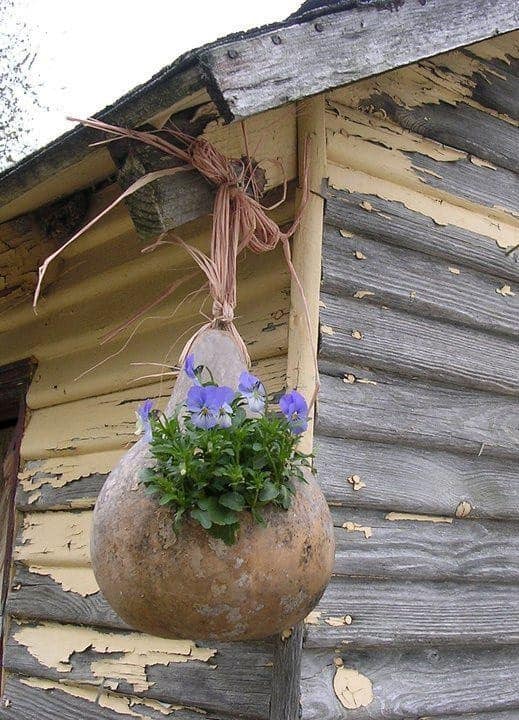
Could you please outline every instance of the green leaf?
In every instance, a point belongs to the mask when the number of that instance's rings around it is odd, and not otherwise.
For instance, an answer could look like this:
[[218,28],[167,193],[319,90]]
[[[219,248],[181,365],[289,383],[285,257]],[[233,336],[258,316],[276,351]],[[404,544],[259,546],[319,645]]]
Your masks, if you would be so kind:
[[278,496],[279,492],[278,488],[271,482],[267,481],[263,487],[259,494],[259,500],[264,503],[270,502]]
[[223,495],[219,498],[219,503],[225,507],[234,510],[238,511],[242,511],[245,505],[243,496],[236,492],[230,492]]
[[201,508],[196,508],[192,510],[190,514],[192,518],[199,522],[204,529],[209,530],[212,526],[212,522],[208,512],[200,509]]
[[216,525],[212,526],[209,532],[212,536],[222,540],[227,545],[233,545],[236,541],[239,528],[239,523],[235,523],[230,525],[222,526],[218,526]]

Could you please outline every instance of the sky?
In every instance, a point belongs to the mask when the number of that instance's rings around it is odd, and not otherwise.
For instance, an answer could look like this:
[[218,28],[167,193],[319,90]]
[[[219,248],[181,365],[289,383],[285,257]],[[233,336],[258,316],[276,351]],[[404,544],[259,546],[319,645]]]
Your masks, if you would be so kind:
[[46,110],[32,109],[32,125],[31,144],[34,150],[72,127],[66,116],[85,117],[99,110],[147,79],[182,53],[230,33],[283,19],[301,5],[302,0],[200,0],[196,2],[172,0],[89,0],[85,2],[74,2],[70,0],[16,0],[16,11],[26,23],[37,55],[32,67],[34,82],[38,82],[41,101]]

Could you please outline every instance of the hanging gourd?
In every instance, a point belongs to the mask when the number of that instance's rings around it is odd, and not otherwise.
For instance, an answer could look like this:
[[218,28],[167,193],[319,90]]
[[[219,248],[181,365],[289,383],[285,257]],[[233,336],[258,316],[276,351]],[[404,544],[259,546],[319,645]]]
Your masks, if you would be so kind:
[[[307,427],[309,409],[306,400],[294,389],[275,402],[268,397],[261,379],[250,374],[248,352],[233,323],[236,300],[236,259],[247,246],[257,253],[272,249],[281,241],[294,282],[303,292],[290,258],[289,239],[299,220],[285,234],[268,218],[257,198],[247,195],[249,162],[227,160],[208,141],[171,133],[188,147],[184,150],[152,134],[115,128],[93,120],[84,122],[120,137],[131,137],[160,148],[198,170],[217,186],[210,257],[179,240],[204,272],[213,301],[213,318],[190,339],[181,355],[179,376],[164,414],[157,412],[146,402],[139,413],[142,436],[109,474],[95,505],[91,546],[92,565],[99,586],[110,606],[132,627],[160,637],[231,640],[259,639],[271,636],[301,621],[318,602],[331,576],[334,553],[333,527],[328,507],[312,471],[312,458],[298,450],[298,439]],[[169,171],[163,170],[140,179],[117,200]],[[45,271],[54,254],[41,267],[36,299]]]

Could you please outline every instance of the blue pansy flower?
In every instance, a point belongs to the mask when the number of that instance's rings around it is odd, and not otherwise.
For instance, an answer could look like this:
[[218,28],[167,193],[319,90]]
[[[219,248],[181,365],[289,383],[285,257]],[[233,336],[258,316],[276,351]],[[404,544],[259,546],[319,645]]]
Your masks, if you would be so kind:
[[214,399],[214,386],[204,386],[194,385],[188,391],[186,403],[186,407],[191,417],[192,424],[197,427],[205,429],[213,428],[218,423],[217,411]]
[[194,357],[194,353],[190,353],[185,359],[184,364],[184,370],[187,376],[191,379],[198,385],[200,385],[200,382],[197,376]]
[[136,415],[136,424],[135,433],[136,435],[143,434],[147,440],[151,440],[151,428],[150,415],[154,406],[153,400],[148,399],[141,404],[135,413]]
[[231,404],[235,397],[235,392],[230,387],[224,386],[208,386],[211,391],[213,405],[217,418],[217,424],[223,428],[231,427],[233,410]]
[[263,383],[255,376],[247,371],[243,371],[240,375],[238,389],[242,396],[247,399],[248,405],[252,412],[261,413],[265,410],[266,392]]
[[288,421],[292,432],[296,435],[303,433],[308,428],[308,406],[304,397],[294,389],[281,397],[279,404],[282,412]]

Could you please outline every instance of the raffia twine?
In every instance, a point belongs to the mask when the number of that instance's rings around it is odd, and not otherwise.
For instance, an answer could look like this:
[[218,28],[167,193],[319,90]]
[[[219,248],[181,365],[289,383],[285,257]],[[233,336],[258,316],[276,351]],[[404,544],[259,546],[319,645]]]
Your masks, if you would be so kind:
[[[179,358],[182,364],[196,338],[209,328],[223,329],[231,333],[249,367],[250,359],[246,346],[234,323],[236,303],[236,280],[237,258],[247,248],[256,253],[272,251],[281,243],[288,269],[302,299],[309,342],[313,343],[309,308],[305,293],[293,263],[289,241],[301,222],[303,212],[308,199],[307,143],[304,152],[300,202],[293,223],[284,232],[266,213],[274,207],[266,208],[260,202],[250,158],[244,160],[227,158],[205,138],[191,136],[175,128],[163,129],[159,134],[114,126],[95,119],[75,120],[85,126],[107,133],[110,138],[93,144],[97,145],[125,138],[133,139],[152,147],[184,164],[148,173],[133,183],[108,206],[44,261],[39,270],[33,305],[36,309],[46,271],[51,263],[69,246],[125,198],[151,183],[163,177],[194,169],[216,187],[210,251],[208,255],[177,236],[173,239],[185,249],[206,276],[212,301],[212,318],[195,332],[185,345]],[[313,347],[316,383],[310,406],[314,404],[318,388],[317,349]],[[167,133],[179,144],[174,144],[163,137]],[[153,305],[171,293],[169,288]],[[130,319],[134,320],[143,314],[144,308]],[[180,285],[177,280],[172,287]],[[160,244],[162,235],[156,244]]]

